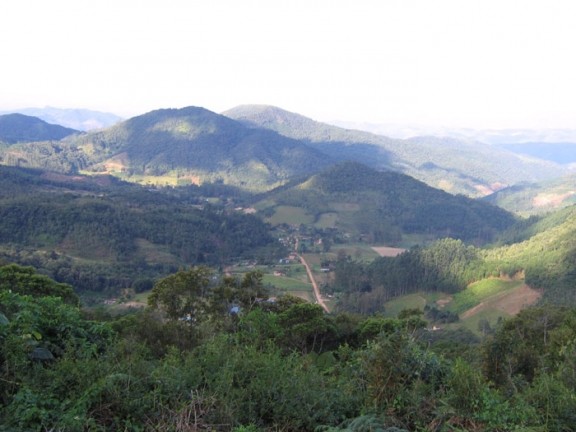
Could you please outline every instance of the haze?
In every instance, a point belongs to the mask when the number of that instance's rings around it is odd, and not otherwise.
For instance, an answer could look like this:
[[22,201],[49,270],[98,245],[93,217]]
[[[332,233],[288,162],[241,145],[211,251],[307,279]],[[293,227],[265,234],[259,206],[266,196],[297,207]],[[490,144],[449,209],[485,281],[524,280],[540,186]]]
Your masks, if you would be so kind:
[[344,1],[340,0],[290,1],[184,1],[178,0],[136,1],[6,0],[0,6],[0,36],[3,41],[3,64],[0,82],[0,110],[47,105],[65,108],[89,108],[130,116],[161,108],[196,105],[220,112],[240,104],[258,103],[275,105],[323,121],[339,120],[484,128],[573,128],[576,115],[576,65],[572,45],[576,35],[573,19],[576,7],[569,1],[468,1],[454,0]]

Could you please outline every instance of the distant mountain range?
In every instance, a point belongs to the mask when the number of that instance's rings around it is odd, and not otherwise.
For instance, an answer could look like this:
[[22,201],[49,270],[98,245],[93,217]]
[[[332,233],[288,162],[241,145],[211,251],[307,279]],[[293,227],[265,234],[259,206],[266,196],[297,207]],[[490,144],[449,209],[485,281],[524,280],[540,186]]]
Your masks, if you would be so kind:
[[354,160],[378,169],[393,169],[404,173],[423,181],[432,186],[453,193],[463,193],[470,196],[478,196],[487,195],[504,187],[524,181],[533,182],[556,177],[568,171],[568,168],[555,163],[534,158],[528,158],[497,147],[469,139],[441,138],[429,136],[406,139],[396,139],[357,130],[350,130],[314,121],[295,113],[291,113],[279,108],[260,105],[244,105],[223,113],[251,127],[267,128],[294,139],[299,139],[339,160]]
[[410,126],[390,124],[381,124],[337,121],[333,123],[342,127],[366,131],[381,135],[404,139],[425,136],[445,137],[457,139],[480,141],[519,154],[527,155],[561,164],[572,164],[576,162],[576,129],[482,129]]
[[50,124],[36,117],[16,113],[12,114],[0,115],[0,142],[7,144],[13,144],[25,142],[56,140],[60,140],[70,135],[77,133],[78,131],[73,129],[64,127],[56,124]]
[[271,106],[245,105],[230,110],[221,115],[199,107],[156,110],[100,130],[70,135],[62,139],[46,136],[18,142],[0,150],[0,159],[3,164],[47,169],[70,173],[107,173],[135,182],[172,185],[210,182],[230,185],[253,191],[265,191],[318,172],[338,162],[351,161],[359,162],[377,170],[391,170],[407,174],[434,187],[455,194],[459,193],[474,197],[484,196],[506,187],[524,182],[536,182],[561,176],[570,172],[567,166],[524,156],[477,141],[451,138],[421,137],[402,140],[317,122],[306,117]]
[[19,113],[40,118],[48,123],[55,124],[78,130],[85,131],[96,129],[100,129],[108,127],[120,122],[123,119],[115,114],[85,109],[69,109],[48,107],[42,108],[25,108],[8,111],[0,111],[0,115],[12,113]]

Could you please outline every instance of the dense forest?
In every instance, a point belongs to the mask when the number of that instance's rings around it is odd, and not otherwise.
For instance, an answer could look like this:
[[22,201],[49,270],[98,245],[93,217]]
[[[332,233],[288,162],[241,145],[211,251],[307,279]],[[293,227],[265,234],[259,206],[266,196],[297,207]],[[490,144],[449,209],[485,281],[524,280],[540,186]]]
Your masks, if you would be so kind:
[[396,318],[368,317],[342,313],[326,315],[320,307],[289,296],[268,301],[259,272],[251,272],[240,278],[223,276],[204,266],[177,272],[155,283],[147,310],[112,318],[99,310],[81,310],[71,286],[55,282],[29,268],[10,265],[0,269],[0,430],[38,431],[55,430],[78,431],[187,431],[198,430],[245,431],[431,431],[452,430],[481,431],[570,431],[576,423],[576,347],[576,310],[550,306],[529,309],[502,323],[482,340],[463,331],[431,332],[420,311],[405,310]]
[[59,281],[71,284],[79,291],[118,293],[120,289],[133,287],[138,284],[148,286],[156,279],[185,266],[194,264],[225,265],[233,259],[259,259],[264,263],[286,253],[271,235],[268,227],[259,218],[219,206],[213,206],[205,200],[206,195],[218,195],[223,192],[241,201],[242,195],[225,186],[187,187],[157,190],[128,184],[109,177],[98,178],[57,176],[41,171],[0,167],[0,172],[3,188],[0,192],[0,261],[31,265]]

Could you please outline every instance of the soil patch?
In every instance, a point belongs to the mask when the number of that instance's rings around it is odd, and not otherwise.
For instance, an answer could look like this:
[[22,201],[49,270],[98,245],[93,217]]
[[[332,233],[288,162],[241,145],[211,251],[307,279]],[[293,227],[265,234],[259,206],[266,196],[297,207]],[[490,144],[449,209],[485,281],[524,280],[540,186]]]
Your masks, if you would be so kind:
[[536,303],[540,298],[542,294],[541,292],[532,288],[525,284],[524,284],[516,288],[501,295],[497,295],[488,299],[463,313],[460,317],[462,319],[466,319],[475,315],[478,313],[487,309],[496,309],[510,316],[515,316],[523,309]]
[[383,246],[384,247],[372,247],[372,251],[373,250],[379,255],[383,257],[394,257],[406,251],[406,249],[400,248],[391,247],[387,247]]

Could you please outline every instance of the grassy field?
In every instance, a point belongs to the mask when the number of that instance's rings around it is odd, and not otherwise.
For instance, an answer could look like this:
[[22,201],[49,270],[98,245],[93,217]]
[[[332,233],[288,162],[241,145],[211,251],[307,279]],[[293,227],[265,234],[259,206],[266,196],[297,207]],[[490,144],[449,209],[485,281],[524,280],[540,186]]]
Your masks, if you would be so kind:
[[511,281],[492,278],[493,279],[485,279],[472,284],[466,289],[454,295],[452,301],[448,306],[448,310],[457,314],[461,314],[493,296],[505,293],[522,285],[523,281]]
[[298,207],[286,206],[279,206],[275,208],[275,213],[267,220],[270,224],[274,226],[279,225],[285,223],[290,225],[311,224],[314,222],[314,217],[303,209]]
[[314,225],[315,227],[320,229],[331,228],[335,228],[338,220],[338,214],[333,212],[329,212],[331,213],[322,213]]

